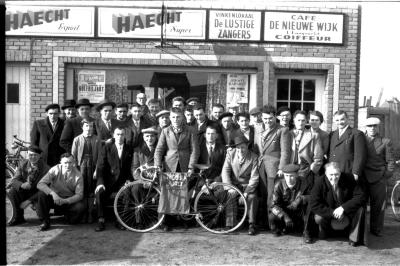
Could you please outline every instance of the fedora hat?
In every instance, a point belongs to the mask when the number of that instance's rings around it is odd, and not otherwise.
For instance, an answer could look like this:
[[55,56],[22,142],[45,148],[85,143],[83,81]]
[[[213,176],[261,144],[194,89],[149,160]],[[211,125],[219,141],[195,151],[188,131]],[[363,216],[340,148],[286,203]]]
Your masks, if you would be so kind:
[[233,117],[233,114],[230,112],[226,112],[224,113],[223,113],[219,116],[218,120],[221,120],[226,117]]
[[240,135],[236,137],[235,137],[232,145],[231,146],[235,147],[241,144],[248,144],[249,142],[246,137],[245,137],[241,135]]
[[99,103],[96,107],[97,112],[98,111],[102,111],[100,110],[105,106],[110,106],[114,109],[116,105],[115,103],[107,99],[105,99]]
[[343,219],[340,220],[334,219],[331,220],[331,227],[335,230],[344,230],[350,223],[350,222],[349,218],[345,215],[344,215]]
[[80,98],[76,104],[75,103],[75,108],[79,108],[81,106],[88,106],[93,107],[93,104],[90,103],[89,99],[83,98],[81,100]]
[[51,105],[47,105],[45,109],[45,113],[46,112],[50,109],[56,109],[60,110],[60,108],[59,104],[49,104]]
[[76,101],[72,99],[66,99],[68,100],[64,100],[64,103],[62,107],[60,108],[63,110],[67,108],[74,107],[75,107],[76,103]]

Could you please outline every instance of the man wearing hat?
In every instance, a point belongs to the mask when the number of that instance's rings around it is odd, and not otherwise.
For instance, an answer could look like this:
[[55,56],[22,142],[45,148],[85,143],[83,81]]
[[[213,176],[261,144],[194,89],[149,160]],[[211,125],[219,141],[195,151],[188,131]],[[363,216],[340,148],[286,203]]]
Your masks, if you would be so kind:
[[[284,175],[284,179],[280,179],[275,185],[272,198],[272,202],[269,217],[270,228],[275,236],[280,236],[283,232],[298,231],[302,231],[304,227],[304,217],[306,205],[307,203],[301,189],[301,180],[299,179],[298,172],[300,168],[298,164],[289,164],[282,167],[282,170]],[[305,242],[310,244],[311,240],[308,233],[307,235],[307,239],[305,235]]]
[[200,102],[199,98],[197,97],[192,97],[186,100],[186,104],[189,105],[194,106],[199,104]]
[[102,101],[96,106],[96,110],[101,113],[100,114],[100,118],[98,118],[95,122],[95,126],[97,134],[98,139],[103,143],[104,143],[112,138],[112,134],[115,128],[119,125],[118,121],[115,120],[117,119],[112,118],[113,109],[115,108],[116,104],[113,102],[106,99]]
[[261,118],[261,108],[257,107],[255,107],[251,109],[249,113],[250,115],[250,126],[254,127],[256,129],[260,127],[259,131],[263,129],[263,124]]
[[339,164],[335,162],[331,162],[325,165],[325,175],[321,178],[317,179],[312,190],[310,202],[311,211],[315,221],[319,227],[319,238],[324,239],[332,235],[333,230],[342,230],[349,229],[349,245],[355,246],[364,243],[364,227],[366,195],[363,180],[357,182],[352,176],[341,174]]
[[371,208],[370,213],[370,232],[376,236],[382,236],[382,232],[384,223],[384,211],[386,208],[386,200],[387,196],[386,187],[387,179],[393,175],[395,164],[393,149],[391,140],[387,138],[384,138],[379,135],[379,128],[380,122],[379,118],[373,117],[369,117],[365,123],[366,129],[367,157],[364,169],[364,174],[366,179],[367,191],[369,198]]
[[51,167],[55,165],[59,162],[60,155],[66,151],[60,146],[60,140],[61,136],[64,126],[64,120],[59,118],[60,114],[60,106],[57,104],[50,104],[45,108],[47,118],[36,120],[33,125],[30,135],[31,144],[39,147],[43,151],[42,156],[45,163]]
[[254,144],[254,140],[255,132],[254,127],[250,126],[249,121],[250,123],[250,118],[249,113],[245,112],[241,112],[236,114],[236,121],[238,126],[239,127],[232,131],[232,137],[234,138],[238,136],[243,136],[248,140],[249,144],[249,149],[253,151]]
[[210,120],[214,121],[218,121],[220,116],[224,113],[224,109],[225,109],[223,105],[219,103],[217,103],[213,105],[211,113],[211,117]]
[[[242,134],[234,138],[233,149],[227,151],[221,174],[222,182],[234,185],[242,191],[247,201],[248,207],[249,228],[248,235],[255,235],[256,233],[255,225],[258,205],[257,187],[259,181],[258,162],[258,158],[256,154],[249,150],[249,141]],[[234,206],[230,206],[227,210],[227,226],[230,226],[230,222],[233,218],[234,210]]]
[[10,189],[7,193],[10,200],[15,207],[17,211],[15,217],[7,224],[11,226],[15,225],[20,224],[25,222],[24,215],[24,209],[31,204],[36,204],[37,200],[37,192],[38,194],[37,184],[42,177],[46,174],[50,167],[45,163],[41,157],[42,152],[40,148],[36,146],[31,145],[28,149],[28,160],[25,161],[18,167],[14,176],[11,180],[9,185]]
[[70,119],[76,117],[76,113],[75,104],[76,104],[75,100],[71,99],[68,99],[64,101],[64,105],[60,108],[63,110],[64,114],[64,120]]
[[156,116],[158,120],[158,126],[156,127],[158,132],[158,135],[160,135],[162,130],[163,129],[169,126],[170,126],[171,122],[169,118],[170,112],[167,110],[162,110],[156,114]]
[[[72,145],[73,139],[82,133],[81,121],[84,119],[95,122],[95,119],[89,116],[90,115],[91,107],[93,106],[88,99],[83,98],[79,99],[75,107],[78,111],[78,116],[74,118],[65,121],[65,125],[61,135],[60,142],[60,146],[67,152],[71,152]],[[94,133],[96,136],[96,129],[94,129]]]

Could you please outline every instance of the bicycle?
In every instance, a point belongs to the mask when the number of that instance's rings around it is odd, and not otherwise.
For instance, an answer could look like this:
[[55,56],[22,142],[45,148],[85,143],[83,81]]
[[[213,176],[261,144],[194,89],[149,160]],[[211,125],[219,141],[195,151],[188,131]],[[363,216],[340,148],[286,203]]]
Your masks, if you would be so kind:
[[[200,183],[202,187],[191,204],[194,211],[189,213],[181,214],[187,216],[194,216],[198,224],[207,231],[218,234],[224,234],[232,232],[240,228],[247,215],[247,202],[242,192],[237,188],[230,184],[219,182],[210,183],[206,176],[205,171],[210,167],[207,165],[195,165],[201,172],[195,175],[197,178],[195,189]],[[144,195],[138,203],[132,195],[132,190],[136,182],[130,182],[121,188],[116,195],[114,202],[114,211],[117,219],[126,229],[136,232],[148,232],[155,229],[162,224],[166,214],[158,213],[158,207],[161,195],[159,187],[159,180],[163,178],[163,173],[156,167],[151,167],[141,170],[140,178],[149,185],[143,187],[144,191]],[[226,223],[229,219],[229,225]]]
[[[393,212],[397,221],[400,221],[400,180],[397,180],[392,190],[391,197],[391,204]],[[397,163],[395,164],[400,164],[400,160],[399,160],[395,162]]]

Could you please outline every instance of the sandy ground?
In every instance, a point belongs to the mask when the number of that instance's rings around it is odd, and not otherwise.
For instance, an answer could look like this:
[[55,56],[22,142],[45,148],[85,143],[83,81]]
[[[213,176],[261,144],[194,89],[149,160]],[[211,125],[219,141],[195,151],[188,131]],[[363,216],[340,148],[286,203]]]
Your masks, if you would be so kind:
[[98,233],[94,232],[95,224],[90,224],[72,226],[65,224],[61,217],[54,217],[52,221],[52,229],[46,232],[38,232],[39,223],[34,212],[28,211],[25,215],[28,222],[20,226],[7,227],[7,256],[9,264],[173,264],[177,265],[196,264],[341,264],[359,264],[378,265],[385,264],[400,265],[400,222],[395,221],[389,208],[385,223],[384,237],[380,238],[369,235],[369,246],[353,247],[349,246],[345,238],[338,238],[315,242],[310,245],[304,244],[301,237],[287,235],[277,238],[273,237],[269,232],[263,231],[255,236],[248,236],[245,230],[235,234],[227,235],[216,235],[197,227],[187,229],[179,228],[169,232],[158,230],[143,234],[117,230],[112,223],[108,223],[106,231]]

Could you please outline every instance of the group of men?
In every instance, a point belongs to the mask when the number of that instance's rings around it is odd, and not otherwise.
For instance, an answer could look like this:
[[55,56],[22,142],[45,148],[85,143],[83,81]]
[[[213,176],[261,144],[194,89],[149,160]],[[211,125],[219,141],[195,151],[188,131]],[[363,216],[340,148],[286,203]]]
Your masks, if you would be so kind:
[[[24,222],[23,209],[30,205],[34,205],[42,222],[39,230],[47,230],[50,226],[49,208],[54,208],[66,215],[70,223],[97,221],[95,231],[103,231],[105,227],[105,207],[110,196],[121,188],[127,181],[139,179],[136,169],[143,165],[154,165],[167,172],[186,172],[190,174],[196,171],[196,164],[206,164],[210,166],[207,172],[209,181],[221,181],[235,185],[243,192],[248,204],[249,235],[256,234],[256,225],[267,226],[275,236],[296,231],[302,232],[305,243],[312,243],[315,237],[326,238],[339,229],[349,233],[349,244],[354,245],[363,244],[366,204],[368,199],[371,207],[370,232],[378,237],[382,235],[386,193],[386,180],[394,170],[394,159],[390,140],[379,136],[378,129],[380,122],[378,118],[368,118],[365,133],[350,127],[346,112],[338,110],[333,116],[337,129],[329,133],[319,128],[324,121],[320,111],[297,111],[292,115],[288,107],[282,107],[277,110],[271,105],[252,109],[248,112],[240,112],[235,105],[226,110],[220,103],[212,106],[209,118],[204,105],[195,97],[186,100],[181,97],[174,97],[169,110],[162,110],[161,100],[153,99],[146,101],[145,93],[138,93],[136,102],[131,105],[104,100],[95,106],[101,117],[96,119],[91,116],[92,103],[87,99],[67,100],[62,107],[65,112],[64,117],[60,118],[60,106],[54,103],[46,107],[46,118],[34,122],[31,134],[31,145],[28,152],[28,161],[21,165],[11,183],[10,198],[18,208],[17,216],[9,225],[14,225]],[[116,227],[124,228],[116,221]],[[169,225],[165,224],[163,229],[168,230]]]

